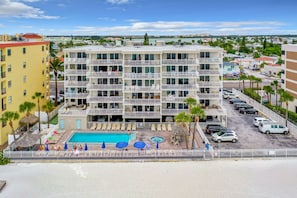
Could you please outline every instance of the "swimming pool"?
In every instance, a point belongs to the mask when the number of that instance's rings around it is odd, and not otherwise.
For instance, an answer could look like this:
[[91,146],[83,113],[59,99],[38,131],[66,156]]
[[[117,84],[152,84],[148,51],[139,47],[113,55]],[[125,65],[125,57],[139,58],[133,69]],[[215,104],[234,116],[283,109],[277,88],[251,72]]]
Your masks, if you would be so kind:
[[154,143],[158,143],[156,142],[161,143],[165,141],[165,138],[160,136],[154,136],[149,139]]
[[69,143],[88,143],[99,144],[104,142],[107,143],[114,144],[118,142],[128,142],[128,144],[131,140],[135,139],[135,134],[121,133],[112,132],[110,133],[100,133],[80,132],[74,132],[73,134],[68,140]]

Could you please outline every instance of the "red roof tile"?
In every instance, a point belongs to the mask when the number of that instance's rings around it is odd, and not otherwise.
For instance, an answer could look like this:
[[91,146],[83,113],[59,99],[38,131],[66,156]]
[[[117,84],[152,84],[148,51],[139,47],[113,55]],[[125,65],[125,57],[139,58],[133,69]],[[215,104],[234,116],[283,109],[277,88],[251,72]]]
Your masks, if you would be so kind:
[[37,39],[43,38],[39,35],[34,33],[28,33],[21,36],[24,38],[28,38],[26,39],[35,38],[39,38]]

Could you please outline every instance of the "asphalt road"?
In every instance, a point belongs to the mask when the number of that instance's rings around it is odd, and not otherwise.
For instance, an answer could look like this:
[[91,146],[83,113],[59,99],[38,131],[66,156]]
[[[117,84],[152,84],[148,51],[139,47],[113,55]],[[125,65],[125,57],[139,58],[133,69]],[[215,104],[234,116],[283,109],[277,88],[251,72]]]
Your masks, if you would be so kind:
[[[248,115],[240,114],[238,110],[234,110],[233,104],[229,104],[228,100],[224,100],[224,106],[227,110],[227,127],[233,129],[237,133],[239,140],[237,143],[226,142],[216,143],[211,140],[210,141],[212,144],[213,148],[218,149],[269,149],[292,148],[297,148],[297,141],[292,135],[274,134],[263,134],[257,130],[259,129],[253,126],[253,120],[255,116],[254,114]],[[211,135],[207,135],[208,138],[211,139]]]

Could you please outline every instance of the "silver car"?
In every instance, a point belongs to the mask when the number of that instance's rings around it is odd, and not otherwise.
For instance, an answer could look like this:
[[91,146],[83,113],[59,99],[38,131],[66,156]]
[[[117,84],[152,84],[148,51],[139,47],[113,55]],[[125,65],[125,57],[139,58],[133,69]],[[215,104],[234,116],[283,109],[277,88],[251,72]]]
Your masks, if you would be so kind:
[[221,132],[217,133],[213,133],[212,136],[212,140],[219,143],[219,142],[230,141],[234,143],[236,143],[238,141],[238,137],[236,133],[233,130],[232,132],[220,133]]

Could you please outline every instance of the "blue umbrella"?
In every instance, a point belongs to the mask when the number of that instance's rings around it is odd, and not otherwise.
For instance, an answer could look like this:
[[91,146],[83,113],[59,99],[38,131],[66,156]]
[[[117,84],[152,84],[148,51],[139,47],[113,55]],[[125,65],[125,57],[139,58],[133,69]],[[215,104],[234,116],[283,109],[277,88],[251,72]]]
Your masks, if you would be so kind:
[[156,145],[156,149],[159,149],[159,142],[157,142]]
[[65,142],[64,147],[65,152],[67,149],[68,151],[68,146],[67,142]]
[[128,146],[128,142],[120,142],[116,143],[116,148],[121,149],[123,149],[127,147]]
[[86,152],[88,150],[88,146],[89,145],[85,144],[84,149]]
[[104,149],[106,148],[105,142],[103,140],[101,148]]
[[45,150],[48,151],[49,151],[49,147],[47,143],[46,146]]
[[138,149],[142,149],[146,146],[145,142],[141,141],[137,141],[139,142],[135,142],[133,146]]

